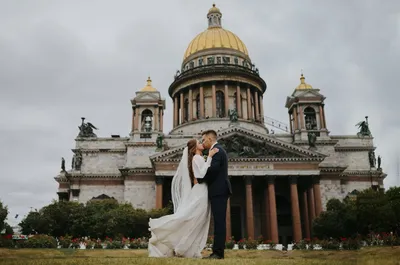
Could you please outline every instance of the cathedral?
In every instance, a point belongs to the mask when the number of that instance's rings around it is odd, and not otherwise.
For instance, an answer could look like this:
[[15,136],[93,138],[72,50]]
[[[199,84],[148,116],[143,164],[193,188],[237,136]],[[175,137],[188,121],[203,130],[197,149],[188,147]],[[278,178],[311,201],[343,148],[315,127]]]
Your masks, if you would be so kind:
[[[368,117],[361,123],[359,133],[352,135],[332,135],[328,128],[329,123],[325,114],[325,98],[320,90],[308,84],[302,74],[298,85],[287,98],[285,103],[288,113],[288,123],[286,127],[280,123],[271,121],[264,115],[263,100],[267,85],[252,62],[246,46],[238,36],[222,27],[222,12],[214,4],[207,14],[208,27],[190,42],[185,52],[180,70],[175,73],[174,81],[169,85],[168,93],[173,102],[173,130],[168,134],[163,133],[165,102],[160,93],[152,84],[152,80],[148,77],[147,84],[136,92],[136,96],[130,100],[132,109],[131,131],[129,136],[112,135],[108,137],[97,137],[94,126],[82,118],[72,158],[72,168],[67,171],[63,160],[61,172],[54,179],[59,183],[58,192],[59,200],[70,200],[85,203],[90,200],[113,198],[120,202],[129,202],[136,208],[148,209],[165,207],[171,199],[171,182],[183,151],[188,140],[201,137],[201,132],[213,128],[218,134],[218,142],[223,145],[229,155],[229,175],[234,193],[228,202],[227,215],[227,237],[256,239],[260,235],[277,243],[285,244],[311,236],[311,222],[325,209],[327,201],[332,198],[342,199],[356,196],[357,192],[367,188],[382,189],[385,176],[380,166],[380,157],[375,157],[373,138],[368,127]],[[282,129],[282,133],[274,133],[272,128]]]

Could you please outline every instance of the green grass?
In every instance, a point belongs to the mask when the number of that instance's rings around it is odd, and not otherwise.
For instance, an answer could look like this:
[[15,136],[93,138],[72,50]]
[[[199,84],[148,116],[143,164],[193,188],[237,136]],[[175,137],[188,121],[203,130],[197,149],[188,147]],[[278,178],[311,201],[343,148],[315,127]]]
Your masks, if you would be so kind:
[[[285,252],[277,251],[235,250],[226,251],[226,259],[214,261],[177,258],[162,259],[150,258],[147,257],[147,250],[82,250],[62,249],[58,250],[52,249],[0,249],[0,264],[15,265],[19,264],[30,265],[56,265],[60,264],[71,265],[128,265],[137,264],[160,265],[210,264],[255,265],[261,264],[272,265],[362,265],[400,265],[400,247],[376,247],[372,248],[367,248],[357,251],[293,251]],[[208,251],[203,254],[208,255]]]

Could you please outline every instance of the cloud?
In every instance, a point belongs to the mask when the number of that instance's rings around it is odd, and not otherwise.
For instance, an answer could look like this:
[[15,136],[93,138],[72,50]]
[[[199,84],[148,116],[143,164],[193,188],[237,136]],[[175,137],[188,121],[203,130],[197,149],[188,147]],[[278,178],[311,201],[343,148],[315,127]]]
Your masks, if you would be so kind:
[[[206,13],[213,2],[193,1],[95,1],[45,1],[16,1],[0,4],[0,160],[2,170],[0,190],[1,198],[11,209],[10,218],[19,212],[21,219],[31,208],[39,208],[56,198],[57,183],[53,179],[60,169],[60,158],[65,157],[68,168],[81,116],[85,117],[99,128],[99,137],[114,134],[129,135],[131,116],[130,100],[137,90],[144,86],[148,75],[152,77],[154,86],[158,88],[166,99],[165,133],[172,129],[172,103],[167,92],[176,70],[180,68],[184,52],[191,39],[206,28]],[[400,180],[396,179],[397,167],[396,157],[400,151],[400,125],[397,102],[400,93],[397,87],[400,82],[397,63],[400,59],[400,29],[399,2],[394,0],[381,3],[374,1],[253,1],[247,2],[222,0],[217,3],[223,14],[223,26],[237,34],[247,46],[251,57],[269,86],[264,96],[265,115],[288,123],[287,112],[284,107],[285,99],[299,83],[300,70],[303,69],[307,82],[320,89],[325,96],[327,124],[332,135],[356,134],[357,129],[354,125],[368,115],[378,154],[382,155],[382,166],[389,175],[385,181],[385,186],[400,185]]]

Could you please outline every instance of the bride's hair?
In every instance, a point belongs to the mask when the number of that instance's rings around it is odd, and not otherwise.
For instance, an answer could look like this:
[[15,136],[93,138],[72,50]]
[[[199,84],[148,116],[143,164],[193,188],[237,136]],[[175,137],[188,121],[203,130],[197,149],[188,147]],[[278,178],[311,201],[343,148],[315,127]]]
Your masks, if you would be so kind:
[[189,140],[187,144],[188,150],[188,166],[189,174],[192,185],[194,184],[194,174],[192,164],[193,158],[196,152],[197,146],[197,140],[195,139],[191,139],[193,140]]

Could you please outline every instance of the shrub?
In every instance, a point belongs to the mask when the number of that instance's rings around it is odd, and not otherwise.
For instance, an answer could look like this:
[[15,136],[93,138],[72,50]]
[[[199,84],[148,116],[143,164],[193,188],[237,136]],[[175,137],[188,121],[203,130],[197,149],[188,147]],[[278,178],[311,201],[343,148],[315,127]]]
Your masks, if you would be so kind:
[[228,249],[233,249],[233,248],[235,244],[234,237],[232,237],[226,241],[225,244],[225,248]]
[[340,244],[337,240],[333,239],[328,239],[330,240],[322,240],[320,243],[320,244],[322,248],[322,249],[327,250],[339,250],[340,248]]
[[346,239],[348,238],[343,238],[341,239],[342,243],[342,249],[347,250],[357,250],[361,248],[361,241],[357,238],[352,238]]
[[247,240],[244,239],[242,239],[237,242],[238,244],[238,248],[240,249],[244,249],[245,241]]
[[17,246],[21,248],[57,248],[57,243],[56,239],[50,236],[44,235],[35,235],[33,236],[28,238],[28,240],[23,240],[17,241]]
[[258,243],[257,241],[252,239],[249,239],[245,241],[246,249],[257,249]]
[[69,248],[72,242],[72,240],[71,236],[68,236],[68,235],[64,237],[61,237],[57,240],[59,240],[59,245],[60,243],[61,248]]
[[14,243],[12,239],[10,238],[12,237],[4,236],[0,236],[0,248],[12,248],[14,247]]
[[299,240],[301,241],[297,242],[294,243],[292,248],[295,250],[303,250],[307,249],[307,244],[306,240],[302,239],[304,240]]
[[80,249],[80,240],[77,238],[71,240],[71,245],[70,247],[74,249]]

